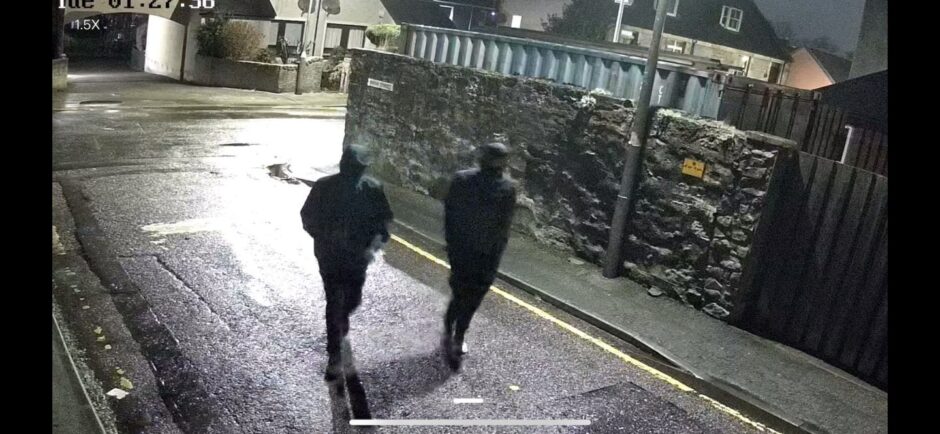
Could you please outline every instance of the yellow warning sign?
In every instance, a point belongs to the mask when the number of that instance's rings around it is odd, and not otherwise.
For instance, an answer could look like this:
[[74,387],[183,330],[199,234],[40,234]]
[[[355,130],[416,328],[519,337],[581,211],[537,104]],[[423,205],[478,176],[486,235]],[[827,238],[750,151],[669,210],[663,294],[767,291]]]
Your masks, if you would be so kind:
[[685,159],[682,166],[682,174],[688,175],[699,178],[703,178],[705,167],[705,163],[703,162],[690,159]]

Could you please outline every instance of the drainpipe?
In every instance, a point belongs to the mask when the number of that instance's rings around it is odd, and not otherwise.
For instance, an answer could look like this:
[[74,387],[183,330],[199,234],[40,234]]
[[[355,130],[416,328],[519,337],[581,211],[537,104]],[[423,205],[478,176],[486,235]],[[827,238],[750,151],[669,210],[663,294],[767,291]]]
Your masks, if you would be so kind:
[[619,43],[620,39],[621,30],[622,24],[622,18],[624,10],[626,0],[619,0],[619,7],[618,14],[616,22],[616,26],[614,30],[613,43]]
[[187,52],[188,40],[189,36],[190,20],[191,16],[187,16],[186,21],[184,28],[182,50],[182,54],[180,70],[180,82],[185,82],[185,68]]
[[603,272],[604,277],[613,278],[619,276],[622,266],[622,254],[623,242],[630,210],[634,202],[632,195],[635,189],[641,166],[641,159],[646,142],[648,131],[650,104],[652,89],[657,72],[657,66],[668,1],[660,1],[656,10],[652,40],[644,72],[643,83],[632,126],[630,140],[626,147],[624,168],[620,188],[618,195],[605,257],[605,262]]
[[843,152],[840,161],[843,164],[848,164],[849,157],[854,158],[855,156],[855,143],[853,143],[854,133],[855,128],[851,125],[847,125],[844,127],[848,130],[846,140],[845,140]]

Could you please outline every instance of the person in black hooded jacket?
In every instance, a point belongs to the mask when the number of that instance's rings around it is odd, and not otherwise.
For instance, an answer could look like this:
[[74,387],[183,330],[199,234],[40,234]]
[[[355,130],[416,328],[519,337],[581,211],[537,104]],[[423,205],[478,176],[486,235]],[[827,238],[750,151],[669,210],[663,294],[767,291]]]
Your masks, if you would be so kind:
[[467,352],[464,342],[464,337],[473,316],[493,282],[503,253],[508,242],[512,218],[516,200],[515,183],[504,174],[508,161],[508,149],[501,143],[491,143],[480,147],[479,168],[460,171],[453,177],[445,202],[445,236],[451,271],[449,282],[453,293],[444,318],[444,334],[442,345],[454,370],[459,369],[462,356]]
[[329,382],[339,379],[343,372],[342,347],[349,345],[346,339],[349,329],[349,317],[359,304],[368,266],[372,261],[376,252],[389,240],[388,223],[394,218],[380,182],[363,174],[370,163],[367,149],[358,145],[351,145],[345,149],[341,159],[339,173],[319,179],[313,185],[300,213],[304,230],[314,239],[314,249],[326,295],[326,317],[328,362],[324,379]]

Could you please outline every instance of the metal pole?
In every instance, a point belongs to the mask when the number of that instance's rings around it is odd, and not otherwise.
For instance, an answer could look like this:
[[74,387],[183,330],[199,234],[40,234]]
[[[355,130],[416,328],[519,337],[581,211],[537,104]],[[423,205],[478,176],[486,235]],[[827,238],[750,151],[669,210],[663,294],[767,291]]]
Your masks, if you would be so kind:
[[318,47],[319,48],[322,56],[322,47],[319,47],[318,43],[319,25],[319,21],[321,13],[322,5],[322,0],[317,0],[316,15],[313,37],[312,38],[311,54],[316,55]]
[[[300,55],[296,74],[295,89],[295,94],[300,95],[303,93],[301,87],[302,79],[306,64],[306,43],[309,35],[308,28],[310,21],[310,14],[313,10],[313,0],[308,0],[308,10],[305,18],[305,22],[302,31],[302,35],[300,43]],[[319,0],[317,2],[317,10],[319,10]],[[316,36],[314,33],[314,39]]]
[[53,11],[52,9],[53,17],[52,50],[52,59],[58,59],[64,57],[64,44],[65,10],[64,8],[59,8],[59,2],[55,0],[52,1]]
[[662,34],[666,16],[667,6],[672,0],[664,0],[659,2],[656,12],[653,29],[653,35],[645,68],[642,87],[633,122],[629,144],[626,146],[624,167],[621,183],[614,214],[606,254],[603,275],[608,278],[614,278],[619,275],[622,267],[622,258],[623,240],[627,226],[628,214],[633,203],[633,193],[640,173],[641,159],[646,142],[648,131],[648,121],[652,88],[655,80]]
[[617,0],[619,3],[619,9],[616,22],[616,26],[614,30],[613,43],[619,43],[620,39],[621,30],[622,22],[622,18],[625,6],[625,2],[628,0]]

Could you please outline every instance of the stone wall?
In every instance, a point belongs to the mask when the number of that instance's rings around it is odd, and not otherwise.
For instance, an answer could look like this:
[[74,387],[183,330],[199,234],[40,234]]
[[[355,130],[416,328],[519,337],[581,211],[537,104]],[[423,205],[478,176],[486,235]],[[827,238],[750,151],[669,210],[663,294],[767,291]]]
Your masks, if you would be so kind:
[[[513,151],[510,175],[519,182],[515,229],[548,246],[568,251],[600,265],[603,257],[622,170],[623,151],[634,114],[630,102],[540,80],[506,76],[367,50],[353,51],[345,142],[370,146],[376,154],[375,174],[384,180],[442,199],[449,179],[455,170],[472,166],[474,147],[498,137],[506,141]],[[736,287],[779,147],[748,139],[745,134],[716,122],[694,119],[676,111],[659,110],[653,117],[639,194],[626,243],[626,269],[631,278],[655,287],[695,307],[722,318],[730,310]],[[706,163],[702,179],[682,174],[682,163],[687,158]],[[392,91],[380,83],[370,86],[369,79],[392,84]]]
[[[257,90],[278,93],[295,92],[297,65],[274,64],[245,61],[236,61],[196,55],[193,78],[194,83],[212,86],[226,87]],[[301,91],[306,92],[319,91],[323,63],[322,59],[310,59],[304,71],[304,77],[301,83]]]

